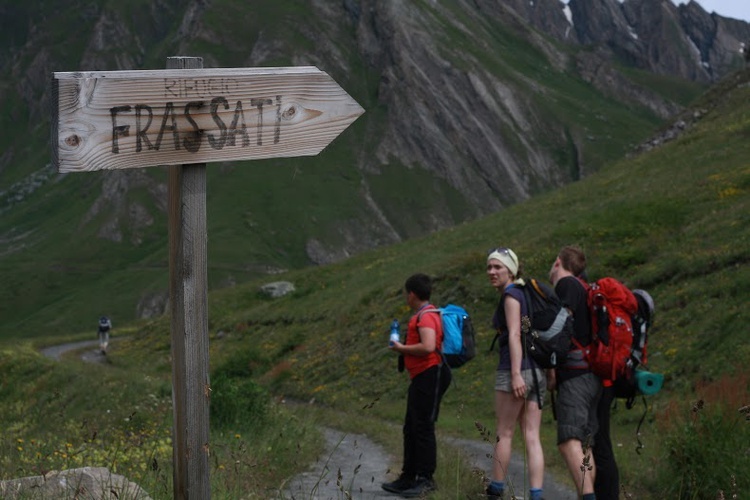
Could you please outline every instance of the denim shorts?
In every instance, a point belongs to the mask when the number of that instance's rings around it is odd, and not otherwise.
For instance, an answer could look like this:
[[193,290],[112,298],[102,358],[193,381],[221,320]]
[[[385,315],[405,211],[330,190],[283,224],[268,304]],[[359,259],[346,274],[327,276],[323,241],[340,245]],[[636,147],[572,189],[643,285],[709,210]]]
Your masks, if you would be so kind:
[[601,396],[602,388],[601,380],[594,373],[587,372],[564,381],[559,384],[556,401],[557,431],[557,445],[572,439],[578,439],[585,447],[594,445],[594,436],[598,429],[597,410],[598,402]]
[[[521,374],[527,387],[526,400],[536,402],[540,401],[544,402],[546,394],[546,377],[543,369],[535,369],[537,376],[538,387],[534,380],[532,369],[528,369],[522,370]],[[496,375],[495,390],[505,392],[512,393],[512,379],[510,370],[497,370]],[[539,399],[537,399],[537,392],[539,395]]]

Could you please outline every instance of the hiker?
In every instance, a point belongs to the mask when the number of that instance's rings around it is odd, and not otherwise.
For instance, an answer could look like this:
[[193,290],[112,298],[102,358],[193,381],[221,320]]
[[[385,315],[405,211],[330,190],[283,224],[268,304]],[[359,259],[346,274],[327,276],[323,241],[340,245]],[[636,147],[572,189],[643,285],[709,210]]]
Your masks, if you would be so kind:
[[[626,408],[632,408],[636,395],[640,392],[637,388],[636,372],[646,373],[648,372],[635,369],[645,365],[648,340],[648,332],[653,322],[654,314],[654,300],[647,291],[640,289],[635,289],[631,291],[638,306],[635,315],[631,317],[631,332],[632,344],[630,348],[630,355],[625,373],[621,373],[613,380],[603,379],[603,389],[602,396],[597,409],[597,416],[599,423],[599,429],[595,437],[594,457],[596,462],[597,470],[594,487],[597,499],[604,500],[618,500],[620,488],[619,472],[612,445],[610,431],[610,414],[613,401],[617,398],[624,398]],[[611,302],[609,306],[610,312],[616,307]],[[638,429],[637,435],[641,435]]]
[[586,500],[598,498],[594,493],[594,484],[597,464],[590,452],[591,447],[601,445],[593,441],[598,429],[597,408],[602,392],[602,381],[589,369],[581,348],[591,344],[592,338],[590,313],[587,301],[587,290],[579,277],[585,272],[586,260],[584,252],[579,247],[567,246],[561,249],[550,270],[549,278],[554,287],[556,293],[573,316],[573,344],[567,358],[556,371],[550,389],[557,389],[556,410],[558,448],[574,481],[579,496]]
[[528,316],[528,310],[523,291],[513,283],[520,283],[519,260],[514,252],[507,248],[495,248],[488,253],[486,271],[491,285],[501,293],[501,298],[492,320],[493,326],[499,334],[499,361],[496,373],[495,392],[496,438],[491,482],[486,490],[488,500],[498,500],[502,498],[505,490],[512,490],[512,485],[507,479],[508,466],[511,458],[512,440],[517,423],[524,434],[529,471],[530,499],[535,500],[542,498],[544,460],[540,434],[542,411],[539,403],[544,400],[546,388],[545,373],[528,357],[524,357],[521,339],[521,316]]
[[611,381],[603,381],[602,394],[597,409],[598,430],[594,437],[595,443],[593,455],[596,466],[596,474],[594,484],[594,490],[597,500],[618,500],[620,496],[619,492],[620,488],[619,471],[612,445],[610,431],[610,413],[612,404],[615,398],[615,391]]
[[389,348],[403,357],[399,361],[408,372],[410,378],[403,432],[403,463],[401,475],[394,481],[381,484],[382,489],[408,498],[422,496],[438,487],[433,478],[437,461],[437,447],[435,431],[441,400],[451,381],[451,370],[443,363],[440,352],[443,334],[439,312],[426,312],[419,314],[422,309],[437,309],[430,303],[432,280],[424,274],[414,274],[406,280],[404,289],[407,304],[414,312],[408,324],[405,343],[394,341]]
[[109,340],[109,333],[112,327],[111,322],[109,318],[105,316],[101,316],[98,323],[98,333],[99,345],[100,351],[102,355],[106,355],[106,351],[108,346]]

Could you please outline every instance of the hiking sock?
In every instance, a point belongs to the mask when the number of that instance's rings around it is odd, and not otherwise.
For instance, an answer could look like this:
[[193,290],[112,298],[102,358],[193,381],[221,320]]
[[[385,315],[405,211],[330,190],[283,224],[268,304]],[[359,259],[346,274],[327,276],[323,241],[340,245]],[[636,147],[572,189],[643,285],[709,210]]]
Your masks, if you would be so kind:
[[530,496],[530,500],[542,500],[542,492],[543,492],[542,488],[532,488],[529,490]]
[[486,492],[488,498],[497,498],[499,499],[503,497],[505,483],[502,481],[492,480],[487,487]]
[[583,500],[596,500],[596,497],[595,493],[589,493],[587,494],[583,494],[582,499]]
[[492,480],[489,484],[487,489],[490,490],[494,492],[502,493],[504,491],[505,483],[506,482],[502,481]]

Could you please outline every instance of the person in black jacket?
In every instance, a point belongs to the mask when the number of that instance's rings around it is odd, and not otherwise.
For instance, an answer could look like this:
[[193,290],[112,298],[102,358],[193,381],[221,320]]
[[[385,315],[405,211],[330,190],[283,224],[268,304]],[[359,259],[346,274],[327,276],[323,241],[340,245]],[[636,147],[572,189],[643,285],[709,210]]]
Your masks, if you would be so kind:
[[597,465],[591,452],[591,448],[601,444],[593,442],[599,426],[597,411],[602,392],[602,381],[590,370],[584,357],[582,348],[590,344],[592,339],[590,312],[587,301],[588,292],[585,285],[579,277],[585,272],[586,260],[584,252],[579,247],[567,246],[560,250],[551,268],[549,277],[557,294],[573,316],[574,340],[571,350],[566,359],[555,372],[551,385],[556,386],[558,395],[556,403],[558,449],[565,461],[580,496],[584,500],[592,500],[599,497],[594,492],[594,486],[597,470]]
[[99,347],[102,355],[106,355],[106,351],[108,346],[109,340],[110,331],[112,327],[111,321],[107,316],[103,316],[99,318],[98,327],[98,331]]

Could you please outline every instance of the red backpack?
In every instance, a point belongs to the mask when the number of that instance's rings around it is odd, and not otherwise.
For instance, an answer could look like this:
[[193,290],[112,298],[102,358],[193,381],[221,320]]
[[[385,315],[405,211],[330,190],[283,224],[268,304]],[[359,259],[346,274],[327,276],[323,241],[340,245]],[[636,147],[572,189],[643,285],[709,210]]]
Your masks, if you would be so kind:
[[602,379],[614,380],[627,375],[632,352],[634,335],[632,320],[638,309],[638,304],[635,295],[622,283],[612,277],[606,277],[589,284],[584,284],[588,293],[588,303],[591,314],[592,338],[591,344],[583,349],[591,371]]

